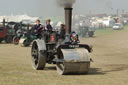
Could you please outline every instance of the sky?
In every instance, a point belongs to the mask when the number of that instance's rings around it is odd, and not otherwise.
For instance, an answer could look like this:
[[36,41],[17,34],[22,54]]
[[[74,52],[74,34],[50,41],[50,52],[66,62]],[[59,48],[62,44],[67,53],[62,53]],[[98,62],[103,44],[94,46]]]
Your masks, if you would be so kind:
[[[16,15],[23,14],[27,14],[33,16],[39,16],[37,17],[44,16],[59,16],[63,15],[63,8],[59,7],[56,2],[56,0],[0,0],[0,15],[9,15],[13,14]],[[124,11],[128,11],[128,0],[76,0],[76,2],[73,6],[74,10],[73,11],[74,14],[84,14],[93,13],[91,14],[96,13],[106,13],[104,12],[111,13],[116,13],[116,11],[118,8],[121,13],[124,9]]]

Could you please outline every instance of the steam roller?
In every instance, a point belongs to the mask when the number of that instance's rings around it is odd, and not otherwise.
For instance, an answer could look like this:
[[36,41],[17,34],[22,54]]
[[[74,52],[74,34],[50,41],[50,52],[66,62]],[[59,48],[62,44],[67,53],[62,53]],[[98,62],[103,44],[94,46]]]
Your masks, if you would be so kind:
[[60,75],[75,74],[87,74],[89,71],[91,60],[91,58],[89,54],[90,53],[92,52],[92,48],[89,45],[85,44],[79,44],[80,42],[78,36],[76,32],[72,32],[71,29],[71,25],[72,21],[71,16],[72,18],[72,8],[65,8],[65,19],[66,29],[65,38],[63,39],[61,38],[59,33],[55,31],[43,31],[42,33],[42,37],[39,39],[34,40],[32,46],[31,52],[32,58],[32,67],[37,70],[43,70],[45,67],[46,63],[51,64],[56,64],[57,71]]

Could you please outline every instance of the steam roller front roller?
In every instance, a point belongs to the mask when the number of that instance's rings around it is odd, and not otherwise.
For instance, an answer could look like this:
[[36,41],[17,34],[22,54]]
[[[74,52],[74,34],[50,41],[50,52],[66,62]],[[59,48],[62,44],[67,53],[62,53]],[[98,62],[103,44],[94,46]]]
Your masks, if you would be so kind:
[[61,75],[72,74],[87,74],[89,72],[90,64],[90,57],[88,52],[89,51],[84,48],[76,48],[74,49],[61,49],[61,60],[62,58],[63,62],[57,62],[57,65],[56,65],[58,73]]

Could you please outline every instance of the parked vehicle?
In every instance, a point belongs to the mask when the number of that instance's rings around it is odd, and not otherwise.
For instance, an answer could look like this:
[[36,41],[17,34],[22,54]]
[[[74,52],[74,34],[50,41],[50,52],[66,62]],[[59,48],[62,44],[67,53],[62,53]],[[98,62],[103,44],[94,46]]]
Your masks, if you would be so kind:
[[81,37],[85,37],[90,36],[88,37],[93,37],[95,31],[92,27],[84,26],[80,26],[79,29],[79,34]]
[[29,44],[31,44],[33,40],[37,39],[37,36],[35,36],[31,34],[24,32],[22,37],[20,38],[19,43],[20,45],[26,47],[31,45]]
[[0,43],[5,39],[6,35],[6,33],[7,33],[5,28],[4,27],[0,27]]
[[0,26],[0,41],[1,43],[4,39],[6,42],[7,43],[11,43],[13,40],[14,35],[15,37],[15,32],[14,25],[17,23],[13,22],[5,22],[5,21],[4,19],[2,23],[4,24]]
[[19,26],[17,31],[16,29],[16,33],[13,39],[13,43],[16,45],[18,45],[21,38],[23,38],[24,35],[27,34],[27,33],[30,29],[32,26],[32,25],[20,23],[19,23],[18,27]]
[[123,24],[119,23],[115,23],[113,27],[113,30],[118,30],[123,29]]

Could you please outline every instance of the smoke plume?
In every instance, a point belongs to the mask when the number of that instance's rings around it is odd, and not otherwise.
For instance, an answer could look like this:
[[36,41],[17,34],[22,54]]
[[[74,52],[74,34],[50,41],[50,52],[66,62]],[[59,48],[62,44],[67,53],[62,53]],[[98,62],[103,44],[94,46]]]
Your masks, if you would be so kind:
[[77,0],[56,0],[57,4],[62,7],[69,8],[71,8],[76,1]]

